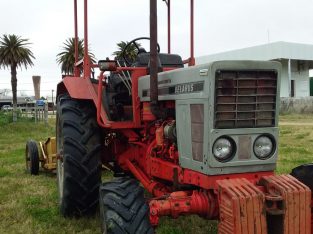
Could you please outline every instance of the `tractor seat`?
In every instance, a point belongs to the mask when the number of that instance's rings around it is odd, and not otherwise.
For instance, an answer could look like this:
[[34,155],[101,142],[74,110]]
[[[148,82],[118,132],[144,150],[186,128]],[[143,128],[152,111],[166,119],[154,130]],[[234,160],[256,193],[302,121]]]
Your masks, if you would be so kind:
[[[182,59],[179,55],[173,54],[160,53],[159,56],[162,67],[177,67],[181,68],[185,66],[184,65]],[[135,62],[132,66],[137,67],[147,67],[149,63],[150,57],[150,53],[139,53]]]

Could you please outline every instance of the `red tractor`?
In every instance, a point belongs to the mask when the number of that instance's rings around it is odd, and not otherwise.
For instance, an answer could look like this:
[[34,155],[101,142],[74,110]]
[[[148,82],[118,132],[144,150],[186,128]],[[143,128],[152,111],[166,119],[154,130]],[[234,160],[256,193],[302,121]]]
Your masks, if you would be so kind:
[[[311,190],[304,184],[291,175],[275,175],[278,147],[279,88],[281,68],[279,63],[260,61],[221,61],[195,66],[193,51],[193,0],[191,0],[191,57],[183,61],[180,56],[168,53],[160,53],[160,48],[157,42],[157,0],[150,0],[150,38],[145,37],[132,40],[126,47],[132,44],[137,48],[137,58],[132,62],[123,51],[125,61],[100,60],[98,64],[92,64],[88,56],[87,13],[87,0],[84,0],[84,37],[85,55],[82,61],[78,62],[78,51],[76,45],[74,75],[64,77],[57,87],[57,168],[60,208],[63,216],[74,216],[93,215],[100,206],[101,228],[103,233],[153,233],[161,215],[176,218],[181,215],[195,214],[207,219],[219,219],[218,229],[219,233],[274,233],[311,233]],[[103,167],[109,168],[114,174],[112,181],[101,184],[101,171]],[[305,182],[307,165],[294,170],[294,174]],[[150,40],[150,53],[140,47],[137,42],[142,39]],[[74,0],[75,24],[75,39],[77,43],[77,0]],[[145,199],[144,189],[152,195],[149,199]],[[96,80],[93,75],[96,69],[101,70]],[[170,0],[167,0],[168,12],[170,17]]]

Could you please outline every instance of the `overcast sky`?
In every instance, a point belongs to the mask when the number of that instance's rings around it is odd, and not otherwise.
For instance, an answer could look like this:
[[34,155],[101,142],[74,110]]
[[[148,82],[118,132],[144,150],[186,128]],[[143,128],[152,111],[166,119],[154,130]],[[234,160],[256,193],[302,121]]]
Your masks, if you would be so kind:
[[[199,56],[273,42],[282,41],[313,44],[313,19],[312,15],[313,5],[313,0],[194,0],[195,4],[195,57]],[[51,90],[56,89],[56,85],[61,78],[60,68],[56,63],[56,54],[62,50],[62,45],[66,38],[73,37],[73,0],[0,0],[0,37],[4,34],[15,34],[29,39],[32,44],[31,48],[36,58],[34,66],[26,70],[18,70],[18,90],[23,90],[24,94],[33,95],[32,75],[38,75],[42,76],[41,87],[43,96],[51,96]],[[112,57],[112,53],[116,50],[116,43],[122,41],[129,41],[136,37],[149,36],[149,0],[89,0],[89,41],[90,47],[98,60],[108,57]],[[189,0],[171,0],[172,8],[172,52],[182,55],[183,59],[187,58],[189,54]],[[166,6],[163,0],[158,0],[158,7],[158,38],[162,53],[167,51],[167,43]],[[10,71],[1,69],[0,74],[0,89],[11,89],[10,80]],[[79,35],[83,35],[82,17],[80,17],[80,24]],[[83,0],[79,0],[79,12],[83,13]]]

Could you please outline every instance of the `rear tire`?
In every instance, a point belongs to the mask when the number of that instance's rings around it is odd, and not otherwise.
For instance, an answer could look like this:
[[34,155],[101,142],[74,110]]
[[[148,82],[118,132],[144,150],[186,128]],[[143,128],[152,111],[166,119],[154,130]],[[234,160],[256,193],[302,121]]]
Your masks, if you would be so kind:
[[125,233],[129,234],[142,233],[149,233],[153,234],[154,232],[153,228],[149,221],[149,208],[144,199],[144,190],[137,181],[128,177],[116,178],[110,182],[103,183],[100,188],[100,199],[99,203],[100,209],[101,229],[102,233],[115,234],[120,234]]
[[37,144],[34,140],[29,140],[26,144],[26,150],[25,154],[26,158],[26,170],[32,175],[38,175],[39,173],[39,156]]
[[101,163],[100,159],[101,149],[101,137],[100,130],[96,121],[95,109],[92,103],[82,100],[77,100],[73,99],[67,95],[63,95],[58,97],[56,130],[57,134],[57,153],[60,156],[57,163],[57,170],[60,210],[61,214],[66,217],[76,217],[88,215],[93,215],[96,211],[99,199],[99,186],[101,182]]
[[303,183],[310,188],[311,192],[313,189],[313,164],[311,163],[307,163],[309,164],[304,164],[292,169],[291,175]]

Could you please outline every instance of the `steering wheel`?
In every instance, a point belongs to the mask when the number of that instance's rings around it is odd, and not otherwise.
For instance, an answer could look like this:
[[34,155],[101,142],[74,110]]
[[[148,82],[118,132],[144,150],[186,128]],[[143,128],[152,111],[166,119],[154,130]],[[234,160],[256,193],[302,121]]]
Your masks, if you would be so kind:
[[[126,53],[127,49],[133,44],[136,47],[137,51],[137,55],[139,54],[142,49],[138,46],[136,42],[140,40],[152,40],[148,37],[138,37],[140,38],[136,38],[129,42],[127,44],[122,51],[121,54],[124,60],[129,67],[132,63],[133,62],[128,59],[130,58],[127,58]],[[158,43],[157,44],[157,52],[160,53],[160,47]]]

